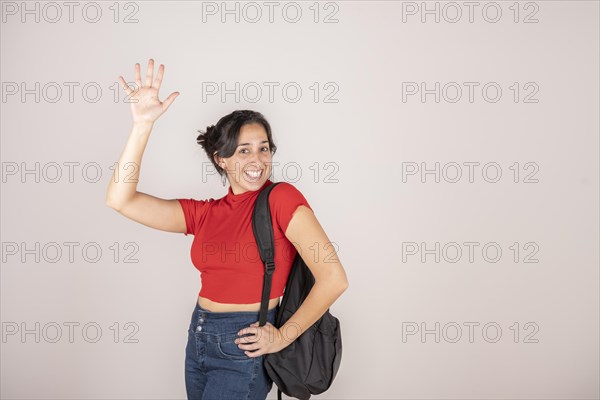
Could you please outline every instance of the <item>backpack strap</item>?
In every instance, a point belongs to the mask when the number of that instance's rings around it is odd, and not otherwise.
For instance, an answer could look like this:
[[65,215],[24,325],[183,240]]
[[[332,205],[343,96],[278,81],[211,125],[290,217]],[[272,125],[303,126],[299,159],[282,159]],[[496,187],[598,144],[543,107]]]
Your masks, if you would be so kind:
[[259,320],[259,326],[264,326],[266,322],[268,306],[271,289],[272,276],[275,270],[274,253],[275,249],[273,236],[272,221],[269,202],[269,196],[272,189],[281,182],[276,182],[263,189],[259,194],[254,205],[252,220],[252,225],[255,238],[260,256],[265,266],[265,270]]

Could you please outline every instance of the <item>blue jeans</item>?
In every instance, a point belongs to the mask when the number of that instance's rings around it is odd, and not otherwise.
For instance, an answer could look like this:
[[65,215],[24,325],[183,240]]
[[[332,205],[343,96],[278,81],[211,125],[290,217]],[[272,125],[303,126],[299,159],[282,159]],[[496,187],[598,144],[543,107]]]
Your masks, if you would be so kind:
[[[256,399],[265,400],[272,387],[273,382],[269,377],[263,365],[264,356],[252,357],[247,356],[234,342],[238,331],[259,320],[259,312],[250,311],[232,312],[212,312],[201,307],[196,303],[188,331],[188,339],[185,351],[185,378],[186,390],[188,399],[207,400],[219,399],[230,400],[252,400]],[[267,312],[267,319],[271,324],[275,323],[277,306]]]

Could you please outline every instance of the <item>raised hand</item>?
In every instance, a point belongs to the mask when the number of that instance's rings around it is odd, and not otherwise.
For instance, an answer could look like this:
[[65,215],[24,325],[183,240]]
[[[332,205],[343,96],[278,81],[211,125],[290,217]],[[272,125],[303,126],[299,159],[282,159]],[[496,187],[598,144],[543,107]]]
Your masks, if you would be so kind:
[[159,99],[158,94],[163,79],[164,69],[164,65],[161,63],[156,77],[153,81],[154,65],[154,59],[149,59],[145,85],[142,85],[139,62],[135,64],[135,82],[137,86],[137,91],[129,86],[122,76],[119,76],[119,81],[127,95],[131,105],[131,109],[134,123],[154,123],[169,107],[174,100],[180,93],[176,92],[171,93],[162,103]]

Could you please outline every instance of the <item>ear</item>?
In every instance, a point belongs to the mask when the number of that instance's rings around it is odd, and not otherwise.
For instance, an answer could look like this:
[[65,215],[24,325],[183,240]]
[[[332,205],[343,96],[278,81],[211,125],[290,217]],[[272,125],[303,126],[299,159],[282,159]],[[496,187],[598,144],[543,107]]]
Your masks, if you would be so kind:
[[217,165],[220,165],[221,161],[221,158],[217,155],[216,151],[213,156],[214,160]]

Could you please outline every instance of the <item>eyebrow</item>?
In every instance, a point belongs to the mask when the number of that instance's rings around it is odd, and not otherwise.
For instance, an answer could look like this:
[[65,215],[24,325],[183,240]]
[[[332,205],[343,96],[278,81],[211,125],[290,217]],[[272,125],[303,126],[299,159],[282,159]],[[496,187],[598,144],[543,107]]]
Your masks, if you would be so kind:
[[[240,146],[249,145],[253,144],[251,143],[242,143],[238,145],[237,144],[236,148]],[[266,140],[261,142],[258,144],[268,143],[268,140]]]

